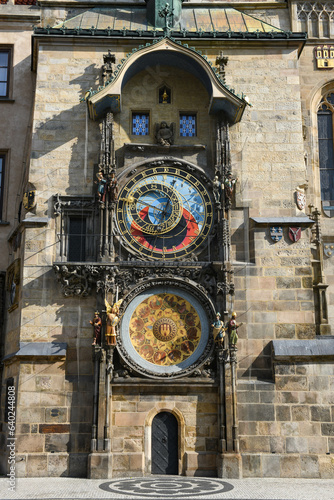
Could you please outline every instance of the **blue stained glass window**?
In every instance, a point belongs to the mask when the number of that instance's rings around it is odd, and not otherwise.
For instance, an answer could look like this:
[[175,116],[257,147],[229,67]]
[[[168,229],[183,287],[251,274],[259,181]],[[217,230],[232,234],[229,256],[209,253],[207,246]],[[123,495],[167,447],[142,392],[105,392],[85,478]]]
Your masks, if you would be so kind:
[[132,134],[137,136],[142,135],[149,135],[149,114],[147,113],[133,113],[132,116]]
[[180,114],[180,136],[183,137],[192,137],[196,136],[196,115],[190,115]]

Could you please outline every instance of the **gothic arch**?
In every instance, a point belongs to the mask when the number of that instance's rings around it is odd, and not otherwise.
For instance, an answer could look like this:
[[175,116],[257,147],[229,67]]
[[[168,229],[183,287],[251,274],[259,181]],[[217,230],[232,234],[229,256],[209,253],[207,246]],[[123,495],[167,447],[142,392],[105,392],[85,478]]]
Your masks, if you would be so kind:
[[178,437],[178,445],[179,475],[183,475],[185,468],[185,420],[183,415],[178,408],[175,407],[175,402],[157,402],[154,408],[149,411],[146,417],[144,427],[144,443],[145,465],[144,472],[145,470],[145,475],[151,475],[151,470],[152,454],[151,450],[152,438],[152,423],[155,416],[159,413],[164,412],[168,412],[173,414],[177,421],[179,430]]
[[318,127],[318,113],[319,105],[324,97],[330,92],[334,92],[334,79],[329,81],[322,79],[309,95],[309,97],[306,103],[307,107],[310,111],[311,116],[310,119],[310,138],[312,155],[310,167],[314,185],[315,205],[319,206],[322,201],[321,194],[320,162],[319,157],[319,147],[318,136],[319,132]]
[[209,113],[214,114],[223,111],[232,123],[239,122],[247,104],[243,96],[237,95],[222,82],[206,58],[192,47],[191,47],[166,37],[157,41],[135,49],[125,57],[121,61],[113,75],[111,81],[105,86],[87,96],[87,101],[90,117],[95,120],[100,118],[110,111],[116,113],[121,111],[122,105],[122,91],[124,86],[128,81],[145,67],[159,64],[180,67],[199,79],[206,89],[210,97]]

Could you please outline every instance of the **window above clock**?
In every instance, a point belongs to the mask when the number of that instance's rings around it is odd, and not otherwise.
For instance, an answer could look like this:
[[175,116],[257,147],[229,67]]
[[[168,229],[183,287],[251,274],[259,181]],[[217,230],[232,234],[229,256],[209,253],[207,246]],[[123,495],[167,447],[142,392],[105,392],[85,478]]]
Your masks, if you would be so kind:
[[197,128],[196,119],[196,115],[195,114],[185,113],[180,113],[179,119],[180,131],[180,136],[183,137],[195,137],[197,134],[196,130]]
[[138,136],[149,135],[149,113],[145,112],[133,112],[132,115],[132,135]]

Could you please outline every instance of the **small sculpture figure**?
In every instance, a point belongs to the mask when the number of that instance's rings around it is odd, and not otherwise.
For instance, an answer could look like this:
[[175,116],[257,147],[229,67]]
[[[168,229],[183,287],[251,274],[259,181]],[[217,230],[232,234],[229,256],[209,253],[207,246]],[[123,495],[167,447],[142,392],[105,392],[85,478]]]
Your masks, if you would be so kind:
[[234,188],[235,190],[235,185],[238,179],[237,178],[233,178],[231,174],[227,174],[229,175],[225,178],[224,185],[224,187],[227,198],[230,200],[232,199]]
[[217,312],[216,317],[216,319],[211,326],[213,327],[213,336],[215,341],[219,347],[223,347],[224,340],[226,328],[224,327],[224,323],[222,322],[220,318],[221,316],[219,312]]
[[214,200],[216,205],[219,206],[221,201],[221,196],[222,188],[221,183],[219,180],[218,176],[215,176],[213,182],[213,192]]
[[117,201],[118,195],[118,183],[114,173],[112,173],[111,176],[111,178],[109,182],[110,200],[110,201],[115,202]]
[[237,324],[236,321],[236,312],[233,312],[230,320],[228,324],[229,344],[234,346],[237,344],[238,339],[238,335],[237,331],[240,326],[244,323]]
[[92,345],[100,345],[101,343],[101,335],[102,321],[99,315],[99,313],[97,310],[94,315],[94,317],[92,321],[90,321],[90,324],[93,325],[94,329],[94,337]]
[[118,300],[112,307],[108,302],[105,298],[106,311],[107,313],[106,339],[106,345],[116,345],[116,327],[120,320],[119,315],[119,308],[122,302],[122,299]]
[[173,122],[169,127],[167,123],[168,122],[163,121],[159,124],[156,124],[156,137],[157,143],[162,145],[165,146],[170,146],[174,141],[174,126]]
[[105,178],[104,177],[104,173],[103,171],[99,171],[96,175],[96,176],[98,180],[97,181],[93,181],[99,186],[97,186],[97,190],[100,203],[105,201],[105,196],[106,184],[107,182]]

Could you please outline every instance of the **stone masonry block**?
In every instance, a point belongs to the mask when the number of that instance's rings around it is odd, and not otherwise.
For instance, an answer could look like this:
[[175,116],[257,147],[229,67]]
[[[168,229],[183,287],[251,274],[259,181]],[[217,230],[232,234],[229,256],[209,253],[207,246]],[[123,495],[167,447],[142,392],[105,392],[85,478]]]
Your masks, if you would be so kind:
[[334,423],[325,423],[321,424],[321,431],[324,436],[334,436]]
[[261,476],[261,455],[257,454],[242,454],[243,476],[244,478],[249,477],[257,477]]
[[289,453],[308,453],[308,442],[307,438],[299,437],[287,437],[286,440],[286,452]]
[[280,436],[271,436],[270,439],[270,452],[273,453],[285,453],[285,438]]
[[136,426],[140,426],[144,425],[145,420],[146,416],[146,413],[142,412],[138,413],[132,412],[118,412],[115,416],[115,425],[118,426],[131,427]]
[[307,377],[301,376],[279,376],[281,377],[276,377],[276,380],[277,390],[292,391],[306,391],[308,388],[308,381]]
[[304,456],[302,455],[300,459],[301,469],[301,477],[306,478],[316,478],[320,477],[319,464],[319,460],[317,456],[308,455]]
[[61,408],[46,408],[45,413],[45,422],[48,423],[63,423],[67,422],[67,409],[68,408],[65,407]]
[[296,335],[298,339],[310,339],[315,338],[316,332],[315,328],[316,328],[314,324],[309,324],[305,323],[307,324],[296,324]]
[[299,455],[295,455],[293,456],[281,456],[280,465],[281,468],[280,473],[280,477],[292,477],[290,478],[296,477],[294,478],[300,477],[301,473],[301,468],[300,459]]
[[27,458],[27,475],[31,477],[47,477],[48,475],[47,462],[47,454],[30,454]]
[[68,451],[69,439],[69,435],[67,434],[52,434],[50,435],[46,434],[45,437],[45,451],[50,452],[66,452]]
[[271,421],[275,420],[275,414],[274,405],[266,404],[238,404],[238,410],[239,420],[248,421]]
[[44,436],[36,434],[32,435],[18,435],[16,442],[16,448],[19,453],[27,453],[42,452],[44,448]]
[[277,277],[276,282],[277,288],[288,289],[297,289],[301,288],[301,280],[300,278],[292,277]]
[[48,465],[47,463],[48,471],[48,477],[64,477],[68,476],[69,469],[68,465],[69,459],[69,455],[66,453],[59,453],[53,454],[48,455]]
[[125,471],[129,470],[130,464],[130,458],[129,454],[121,453],[122,454],[117,453],[113,453],[113,469],[116,470],[120,470]]
[[276,420],[279,421],[290,421],[291,419],[291,412],[290,405],[277,405],[275,406]]
[[143,471],[144,469],[144,454],[142,453],[133,453],[129,455],[130,461],[130,471]]
[[240,439],[240,448],[241,452],[245,452],[260,453],[260,452],[269,453],[270,449],[270,440],[269,436],[245,436]]
[[311,420],[313,421],[330,422],[331,420],[330,409],[329,407],[319,406],[311,406]]
[[319,467],[320,477],[323,479],[333,479],[334,475],[334,457],[331,455],[322,455],[320,456],[319,457]]
[[288,323],[290,324],[276,324],[275,327],[275,337],[279,339],[280,338],[295,338],[295,326],[296,325]]
[[262,455],[262,471],[263,477],[279,477],[280,475],[280,457],[276,455],[264,455],[266,454]]
[[308,421],[310,415],[309,406],[299,405],[297,406],[292,406],[291,411],[292,420],[295,421]]
[[300,393],[296,391],[297,392],[293,392],[287,391],[289,392],[280,392],[279,395],[280,402],[284,404],[285,403],[298,403],[299,401],[299,395]]
[[231,453],[224,453],[226,454],[221,454],[218,460],[218,477],[225,478],[236,479],[240,479],[242,476],[242,459],[240,454]]

